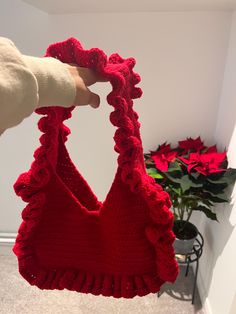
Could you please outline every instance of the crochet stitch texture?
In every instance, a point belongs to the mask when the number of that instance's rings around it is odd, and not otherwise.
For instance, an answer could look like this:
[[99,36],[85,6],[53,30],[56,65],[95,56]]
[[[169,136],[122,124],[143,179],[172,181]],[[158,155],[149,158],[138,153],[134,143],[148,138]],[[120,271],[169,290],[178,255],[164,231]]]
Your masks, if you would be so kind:
[[110,114],[110,122],[117,128],[114,136],[115,144],[114,148],[118,155],[118,165],[114,180],[104,202],[99,201],[86,181],[81,175],[69,157],[65,144],[70,131],[62,122],[69,119],[74,108],[49,107],[37,109],[36,112],[44,116],[39,120],[38,127],[44,133],[40,138],[41,146],[34,152],[34,160],[28,172],[21,174],[14,185],[15,193],[28,203],[22,212],[22,220],[13,250],[18,258],[19,272],[31,285],[35,285],[41,289],[64,289],[97,295],[130,298],[158,292],[165,281],[175,282],[179,270],[172,245],[175,238],[173,231],[173,215],[170,209],[171,203],[168,194],[146,172],[144,161],[138,114],[133,110],[133,99],[141,97],[141,89],[135,86],[140,80],[140,76],[133,72],[135,62],[134,58],[124,59],[117,54],[113,54],[108,58],[103,51],[96,48],[84,50],[77,39],[71,37],[65,41],[49,45],[45,57],[51,56],[67,63],[72,63],[95,70],[110,81],[112,90],[107,97],[107,101],[115,110]]

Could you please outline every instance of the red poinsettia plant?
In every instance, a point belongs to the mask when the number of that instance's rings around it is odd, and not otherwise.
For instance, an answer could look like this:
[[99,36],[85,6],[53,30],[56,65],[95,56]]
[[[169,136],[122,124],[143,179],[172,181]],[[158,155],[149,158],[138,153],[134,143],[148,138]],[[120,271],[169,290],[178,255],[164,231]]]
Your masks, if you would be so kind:
[[226,188],[231,184],[235,182],[236,176],[236,169],[228,168],[227,154],[226,150],[222,152],[218,151],[216,145],[208,147],[206,147],[200,137],[193,139],[191,137],[184,140],[179,141],[177,147],[172,148],[170,144],[165,143],[159,146],[156,150],[144,155],[147,172],[152,177],[169,193],[172,203],[172,207],[174,214],[176,220],[182,220],[189,221],[193,210],[201,211],[209,218],[213,220],[217,220],[217,216],[213,209],[215,203],[229,202],[226,195]]

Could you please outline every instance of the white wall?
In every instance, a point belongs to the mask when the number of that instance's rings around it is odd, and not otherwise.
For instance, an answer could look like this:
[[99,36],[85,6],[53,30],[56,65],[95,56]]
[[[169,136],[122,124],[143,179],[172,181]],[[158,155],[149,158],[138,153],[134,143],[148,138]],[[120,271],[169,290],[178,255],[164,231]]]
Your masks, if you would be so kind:
[[[0,228],[0,232],[17,231],[21,219],[20,215],[24,204],[14,193],[12,186],[18,176],[22,172],[27,171],[32,160],[33,151],[38,145],[38,140],[39,134],[37,130],[36,117],[33,115],[28,118],[20,125],[7,131],[0,139]],[[31,55],[39,56],[43,55],[45,50],[49,43],[47,34],[48,28],[48,15],[18,0],[0,0],[0,36],[7,37],[13,41],[22,53]]]
[[201,134],[206,140],[211,140],[215,124],[221,86],[231,17],[231,13],[217,12],[191,12],[185,13],[178,12],[152,13],[116,14],[112,13],[104,14],[52,15],[50,19],[51,27],[51,41],[58,41],[74,35],[88,48],[96,46],[104,49],[107,53],[118,52],[124,56],[135,56],[137,63],[136,69],[141,75],[144,94],[142,100],[136,103],[136,108],[140,112],[143,125],[142,132],[145,148],[149,149],[165,139],[176,140],[181,136]]
[[[139,113],[142,126],[141,131],[145,150],[156,148],[158,144],[166,141],[176,141],[186,136],[196,136],[200,135],[207,141],[211,141],[214,132],[227,46],[231,14],[222,12],[190,12],[186,13],[176,12],[157,13],[112,14],[92,14],[54,15],[50,17],[51,42],[63,40],[71,36],[78,38],[84,44],[85,48],[99,47],[108,53],[117,52],[126,57],[133,56],[137,59],[136,71],[140,73],[142,78],[141,86],[144,92],[143,98],[135,102],[135,108]],[[83,108],[77,109],[71,121],[67,122],[72,127],[72,133],[69,139],[68,147],[72,158],[99,196],[104,198],[114,176],[116,165],[116,155],[113,151],[113,138],[114,128],[109,124],[108,115],[111,109],[105,102],[105,96],[109,90],[107,84],[102,84],[95,89],[102,95],[102,103],[98,110]]]
[[[180,12],[120,14],[92,14],[56,15],[48,16],[24,4],[20,5],[18,1],[10,2],[4,1],[0,11],[0,27],[2,35],[8,36],[14,40],[24,54],[43,55],[48,44],[53,42],[60,41],[72,36],[79,38],[86,48],[99,47],[108,53],[117,52],[126,57],[133,56],[137,59],[136,71],[140,73],[142,78],[143,98],[135,103],[135,108],[139,114],[142,125],[141,132],[145,151],[156,148],[158,144],[166,140],[173,142],[186,136],[196,136],[200,135],[207,141],[211,141],[214,131],[225,59],[231,16],[230,12]],[[114,177],[117,155],[113,150],[113,135],[115,130],[109,121],[109,114],[112,108],[106,104],[105,98],[110,89],[108,83],[102,83],[93,88],[101,94],[102,101],[99,109],[85,108],[78,108],[68,124],[73,129],[68,144],[68,149],[73,160],[90,184],[100,199],[104,199]],[[4,182],[1,189],[1,202],[0,231],[16,231],[20,221],[20,213],[24,204],[13,194],[12,185],[19,174],[27,170],[32,160],[33,151],[38,145],[38,133],[36,123],[36,117],[30,117],[21,125],[7,132],[1,139],[1,166],[1,177]],[[9,20],[14,20],[15,24],[8,24]]]
[[[205,248],[200,267],[200,285],[205,287],[203,297],[209,309],[214,314],[231,314],[236,313],[236,287],[235,283],[236,277],[236,270],[235,266],[236,254],[236,194],[236,187],[234,190],[229,192],[229,197],[232,193],[232,199],[231,204],[221,205],[216,207],[217,213],[220,223],[214,223],[210,221],[204,220],[202,226],[204,232],[205,244]],[[230,167],[236,168],[236,158],[235,154],[236,148],[236,92],[235,88],[236,84],[236,13],[234,13],[232,20],[232,26],[230,35],[230,39],[223,84],[217,123],[215,134],[215,140],[221,149],[228,148],[229,164]]]

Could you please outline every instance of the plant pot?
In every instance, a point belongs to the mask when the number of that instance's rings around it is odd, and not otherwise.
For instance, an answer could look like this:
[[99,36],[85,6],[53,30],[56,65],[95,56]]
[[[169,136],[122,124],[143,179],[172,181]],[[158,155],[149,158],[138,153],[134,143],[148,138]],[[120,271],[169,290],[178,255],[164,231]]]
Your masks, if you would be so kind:
[[196,226],[191,223],[187,221],[181,220],[176,220],[174,223],[173,232],[175,233],[176,237],[176,238],[173,245],[176,254],[186,254],[191,252],[193,248],[194,241],[198,234],[198,230]]

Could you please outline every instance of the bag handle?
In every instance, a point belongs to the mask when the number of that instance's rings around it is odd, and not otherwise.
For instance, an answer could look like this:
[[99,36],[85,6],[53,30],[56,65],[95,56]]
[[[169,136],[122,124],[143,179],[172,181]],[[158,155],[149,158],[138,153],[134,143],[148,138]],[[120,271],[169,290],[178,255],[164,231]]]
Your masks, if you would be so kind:
[[[144,162],[142,142],[140,135],[140,124],[138,121],[138,115],[133,109],[133,99],[141,97],[142,93],[141,89],[135,86],[140,80],[140,76],[132,71],[135,65],[135,58],[130,58],[124,59],[117,54],[112,54],[108,59],[103,51],[97,48],[93,48],[89,50],[84,50],[78,40],[74,38],[70,38],[65,41],[53,44],[49,46],[44,57],[54,57],[65,63],[73,63],[83,67],[89,68],[95,71],[110,82],[112,86],[112,90],[107,97],[107,102],[114,107],[114,111],[110,115],[110,120],[113,125],[118,127],[114,136],[115,144],[114,149],[119,154],[118,159],[118,163],[122,170],[122,178],[126,183],[135,181],[135,176],[138,181],[144,172],[146,174]],[[48,145],[50,152],[49,158],[52,165],[56,165],[58,137],[60,131],[64,142],[71,130],[63,124],[63,121],[70,118],[75,107],[66,108],[54,107],[40,108],[36,110],[37,113],[47,115],[47,117],[41,118],[38,124],[40,130],[45,133],[40,139],[41,145]]]

